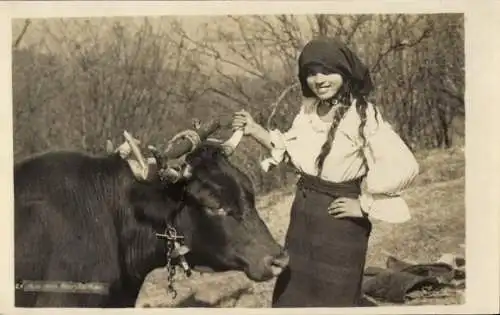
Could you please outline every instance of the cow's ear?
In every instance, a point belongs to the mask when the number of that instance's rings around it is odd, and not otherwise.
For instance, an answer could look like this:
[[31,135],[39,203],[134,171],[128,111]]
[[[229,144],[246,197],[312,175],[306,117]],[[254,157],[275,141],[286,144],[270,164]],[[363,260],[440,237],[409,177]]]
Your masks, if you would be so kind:
[[106,152],[107,154],[111,154],[114,153],[115,149],[113,143],[109,138],[106,142]]

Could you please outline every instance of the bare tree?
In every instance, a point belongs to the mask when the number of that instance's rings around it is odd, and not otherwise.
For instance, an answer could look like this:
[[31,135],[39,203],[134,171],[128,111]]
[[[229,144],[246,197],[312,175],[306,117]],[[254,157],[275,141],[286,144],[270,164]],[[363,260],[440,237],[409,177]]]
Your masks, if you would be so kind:
[[[297,57],[303,45],[314,36],[336,37],[350,45],[370,68],[376,87],[374,94],[370,97],[413,150],[432,147],[445,147],[453,145],[453,122],[464,115],[464,67],[463,16],[458,14],[427,15],[391,14],[369,15],[282,15],[216,16],[197,27],[190,17],[71,19],[50,19],[27,22],[13,45],[19,47],[29,25],[30,33],[39,31],[40,36],[30,45],[24,40],[22,49],[15,49],[13,67],[16,145],[16,157],[59,146],[95,151],[104,150],[106,139],[118,137],[127,128],[144,141],[161,142],[172,134],[191,125],[191,118],[215,115],[230,115],[235,111],[243,108],[251,112],[258,122],[270,128],[288,129],[300,105],[300,91],[297,79]],[[259,168],[259,161],[267,152],[251,140],[244,139],[240,150],[233,157],[236,163],[248,169],[260,189],[267,190],[287,180],[291,177],[284,167],[274,170],[273,176],[263,175]]]

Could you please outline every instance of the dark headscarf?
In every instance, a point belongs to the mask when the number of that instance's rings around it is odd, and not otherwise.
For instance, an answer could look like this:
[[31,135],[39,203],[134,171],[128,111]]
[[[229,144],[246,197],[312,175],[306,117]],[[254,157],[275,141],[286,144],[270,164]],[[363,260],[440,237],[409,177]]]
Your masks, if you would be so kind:
[[328,38],[315,39],[306,44],[299,57],[299,78],[302,88],[302,92],[305,97],[313,97],[314,93],[310,89],[307,84],[306,80],[308,73],[309,66],[319,66],[327,68],[330,72],[339,73],[350,87],[351,93],[355,96],[365,96],[369,94],[373,88],[373,84],[368,69],[358,57],[344,44],[336,40]]

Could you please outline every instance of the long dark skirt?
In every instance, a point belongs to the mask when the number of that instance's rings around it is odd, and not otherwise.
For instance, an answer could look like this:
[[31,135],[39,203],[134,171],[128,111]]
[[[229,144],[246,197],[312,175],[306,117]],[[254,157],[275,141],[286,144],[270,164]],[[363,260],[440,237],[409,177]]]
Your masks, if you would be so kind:
[[337,184],[333,185],[308,176],[303,176],[299,181],[294,201],[292,206],[290,222],[286,237],[285,245],[290,255],[290,263],[288,268],[278,277],[273,294],[273,307],[354,307],[359,305],[361,296],[361,287],[368,241],[371,230],[371,223],[367,218],[354,219],[348,218],[336,219],[327,212],[327,207],[332,201],[341,196],[350,197],[357,197],[359,193],[359,181]]

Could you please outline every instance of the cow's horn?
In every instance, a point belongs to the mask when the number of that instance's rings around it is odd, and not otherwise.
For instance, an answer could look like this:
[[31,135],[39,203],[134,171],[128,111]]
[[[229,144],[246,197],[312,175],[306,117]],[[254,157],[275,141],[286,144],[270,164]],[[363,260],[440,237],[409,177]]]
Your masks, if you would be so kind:
[[137,144],[138,141],[131,136],[127,131],[124,131],[124,136],[129,144],[132,152],[136,158],[139,164],[143,169],[147,167],[147,164]]
[[237,129],[229,139],[222,143],[223,148],[226,155],[230,155],[233,153],[240,142],[241,141],[244,134],[243,130],[239,129]]
[[149,158],[146,160],[143,156],[138,146],[139,140],[135,139],[126,131],[124,131],[124,136],[129,149],[133,154],[136,160],[127,159],[130,167],[135,176],[141,180],[149,180],[157,174],[158,165],[154,158]]

